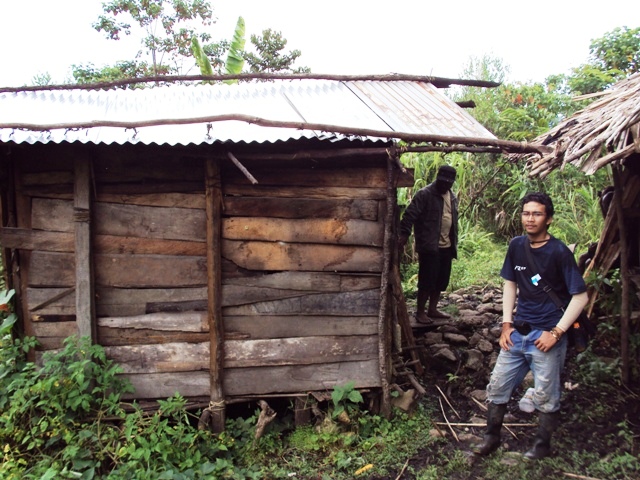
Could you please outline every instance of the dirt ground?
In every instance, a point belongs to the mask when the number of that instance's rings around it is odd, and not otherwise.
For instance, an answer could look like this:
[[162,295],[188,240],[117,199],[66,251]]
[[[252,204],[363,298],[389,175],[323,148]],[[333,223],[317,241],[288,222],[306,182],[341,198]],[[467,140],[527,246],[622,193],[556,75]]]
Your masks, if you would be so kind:
[[[628,451],[637,458],[640,454],[640,385],[634,385],[630,388],[618,384],[610,378],[594,380],[593,384],[580,384],[577,363],[576,353],[569,350],[563,376],[564,388],[562,400],[561,424],[554,437],[552,455],[567,455],[568,451],[597,453],[600,458],[605,458],[613,452]],[[429,390],[423,401],[429,402],[439,414],[437,421],[445,424],[436,426],[445,434],[447,441],[435,443],[432,448],[421,451],[407,464],[415,471],[419,471],[431,465],[442,465],[457,451],[464,451],[472,472],[466,471],[456,478],[487,478],[483,460],[470,452],[471,445],[481,439],[483,429],[475,427],[453,427],[457,441],[446,423],[478,423],[486,421],[486,414],[479,402],[472,399],[472,392],[484,391],[490,374],[490,366],[471,375],[461,373],[445,363],[434,362],[427,369],[421,383]],[[509,403],[505,423],[526,425],[502,428],[502,451],[515,453],[503,456],[503,462],[516,461],[517,452],[523,453],[529,448],[536,431],[537,414],[522,412],[518,407],[518,401],[524,392],[522,388],[518,388]],[[619,356],[619,345],[601,340],[591,346],[595,354],[606,362]],[[633,440],[629,441],[629,435],[620,435],[620,422],[626,422],[631,428]],[[395,479],[409,479],[414,477],[407,473],[398,472],[386,478]],[[456,380],[451,382],[452,374],[456,374]],[[445,407],[440,408],[438,396]]]

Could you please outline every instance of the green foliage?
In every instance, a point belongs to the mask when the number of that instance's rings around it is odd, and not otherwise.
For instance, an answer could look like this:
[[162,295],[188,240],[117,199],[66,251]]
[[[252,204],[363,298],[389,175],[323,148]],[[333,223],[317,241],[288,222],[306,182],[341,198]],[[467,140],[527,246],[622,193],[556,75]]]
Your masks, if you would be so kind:
[[331,396],[334,407],[332,415],[333,417],[337,417],[343,412],[357,408],[357,404],[363,402],[363,398],[359,391],[355,389],[355,382],[351,381],[342,386],[336,385],[333,390]]
[[[238,74],[242,72],[244,64],[243,54],[245,43],[245,23],[243,18],[239,17],[237,22],[232,41],[230,44],[225,67],[227,74]],[[238,83],[238,80],[229,80],[225,83]]]
[[202,75],[213,75],[213,70],[212,66],[199,41],[197,37],[193,36],[192,41],[191,50],[194,57]]
[[640,70],[640,28],[630,29],[626,27],[616,28],[610,32],[605,33],[603,37],[592,40],[590,47],[591,60],[593,64],[598,66],[601,70],[606,71],[617,70],[623,72],[628,76]]
[[[156,65],[155,70],[148,63],[135,60],[131,61],[118,61],[114,65],[97,68],[92,64],[72,66],[72,74],[76,83],[83,84],[107,82],[112,82],[126,79],[146,77],[156,75],[165,75],[171,72],[170,66],[164,65]],[[129,86],[124,86],[121,88],[144,88],[140,85],[131,85]]]
[[112,0],[103,4],[103,13],[93,25],[98,32],[104,32],[107,38],[113,40],[119,40],[122,34],[130,35],[132,31],[132,21],[138,29],[144,30],[145,35],[142,41],[144,52],[151,57],[151,70],[156,75],[161,74],[158,68],[163,62],[163,56],[167,55],[167,62],[174,62],[180,57],[184,58],[189,55],[192,38],[197,35],[202,41],[210,40],[210,35],[205,33],[197,33],[195,26],[211,26],[213,14],[209,0]]
[[293,65],[301,55],[301,51],[296,49],[286,53],[284,50],[287,44],[287,40],[283,38],[281,32],[276,32],[271,29],[267,29],[262,32],[262,36],[251,35],[251,42],[256,50],[256,54],[249,52],[245,52],[244,56],[249,66],[249,71],[254,73],[261,72],[280,72],[303,73],[310,72],[309,67],[302,67],[294,68]]

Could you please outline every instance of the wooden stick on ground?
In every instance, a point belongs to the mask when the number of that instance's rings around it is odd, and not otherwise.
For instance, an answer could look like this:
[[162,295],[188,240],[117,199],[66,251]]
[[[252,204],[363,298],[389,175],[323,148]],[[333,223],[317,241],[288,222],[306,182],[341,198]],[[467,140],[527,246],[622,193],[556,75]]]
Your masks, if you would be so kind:
[[443,407],[442,401],[439,397],[439,402],[442,413],[447,425],[456,441],[459,442],[459,439],[457,435],[448,420]]
[[458,418],[462,418],[451,404],[444,393],[440,388],[440,387],[436,385],[436,387],[449,406],[453,411]]

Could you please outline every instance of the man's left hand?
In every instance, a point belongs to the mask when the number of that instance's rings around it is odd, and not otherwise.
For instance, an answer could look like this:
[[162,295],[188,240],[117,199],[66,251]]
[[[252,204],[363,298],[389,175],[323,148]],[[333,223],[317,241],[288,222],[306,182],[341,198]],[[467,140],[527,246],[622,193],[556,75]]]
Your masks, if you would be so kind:
[[556,338],[552,334],[552,333],[547,331],[543,331],[539,338],[533,343],[540,351],[544,352],[548,352],[557,342]]

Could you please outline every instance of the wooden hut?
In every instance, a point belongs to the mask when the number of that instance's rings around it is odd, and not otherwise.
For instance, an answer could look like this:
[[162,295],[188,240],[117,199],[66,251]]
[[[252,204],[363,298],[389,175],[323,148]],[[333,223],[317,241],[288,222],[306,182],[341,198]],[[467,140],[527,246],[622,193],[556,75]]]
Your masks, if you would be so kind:
[[412,175],[401,168],[397,140],[438,142],[430,145],[505,147],[435,86],[436,80],[408,81],[292,80],[231,85],[177,85],[135,90],[106,90],[35,88],[0,90],[0,147],[2,227],[0,237],[9,284],[16,289],[23,331],[41,342],[37,353],[60,348],[64,339],[73,334],[87,335],[105,348],[108,356],[118,362],[135,388],[134,399],[159,399],[178,393],[190,399],[203,399],[220,412],[228,402],[272,396],[305,396],[310,392],[324,392],[352,380],[357,388],[382,393],[382,408],[388,411],[391,348],[397,318],[388,273],[392,269],[396,187],[413,184]]
[[[622,377],[625,383],[629,382],[630,368],[629,339],[631,322],[635,322],[637,332],[640,312],[637,308],[633,311],[633,297],[637,306],[640,299],[640,214],[640,73],[636,73],[606,91],[596,95],[597,100],[561,123],[546,134],[534,140],[534,145],[552,147],[552,151],[543,155],[525,155],[531,175],[544,177],[554,169],[572,164],[587,174],[594,174],[598,169],[608,166],[612,168],[614,182],[612,200],[603,202],[604,226],[597,248],[588,269],[605,276],[615,264],[620,266],[622,290],[620,310]],[[590,298],[592,309],[597,297],[597,292],[593,291]],[[521,159],[521,155],[514,154],[514,159]],[[636,358],[635,363],[640,365],[640,358]]]

